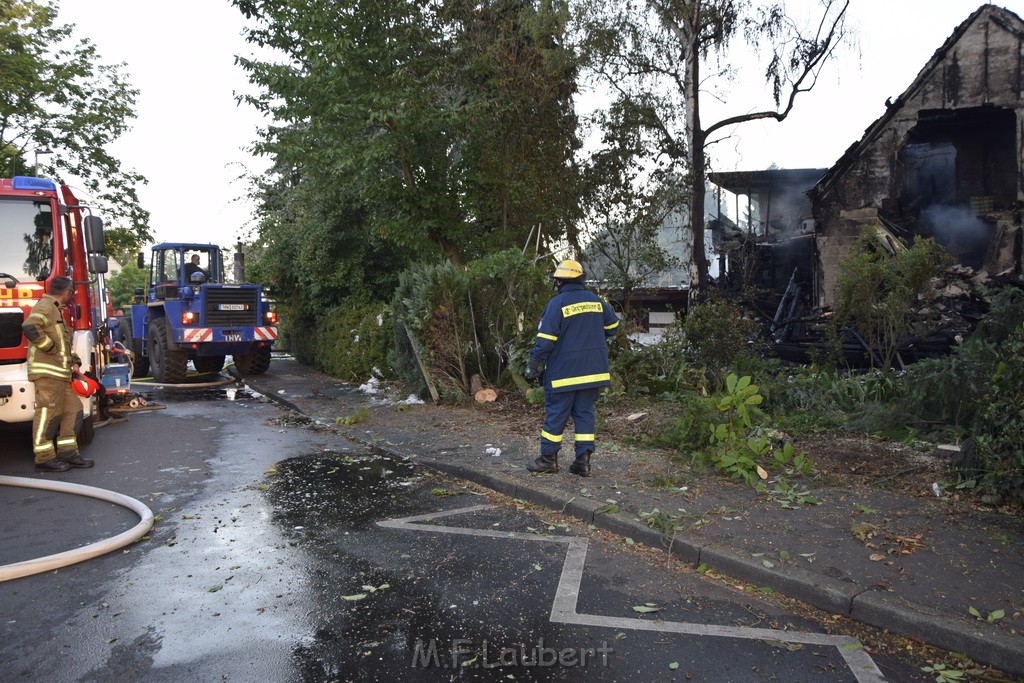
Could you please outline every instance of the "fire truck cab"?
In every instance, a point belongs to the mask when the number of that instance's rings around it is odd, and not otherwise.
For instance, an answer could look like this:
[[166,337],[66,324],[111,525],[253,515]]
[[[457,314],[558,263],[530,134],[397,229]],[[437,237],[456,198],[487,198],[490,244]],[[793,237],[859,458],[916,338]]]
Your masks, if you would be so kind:
[[[0,180],[0,423],[30,423],[34,414],[34,386],[27,376],[28,343],[22,333],[23,322],[54,276],[67,276],[75,283],[74,295],[64,313],[72,332],[72,348],[83,361],[83,372],[92,371],[102,377],[105,362],[102,343],[104,320],[101,294],[104,290],[103,274],[107,272],[102,220],[78,201],[70,188],[45,178],[18,176]],[[97,397],[82,399],[85,420],[79,434],[80,443],[85,444],[92,440],[94,417],[97,413]]]

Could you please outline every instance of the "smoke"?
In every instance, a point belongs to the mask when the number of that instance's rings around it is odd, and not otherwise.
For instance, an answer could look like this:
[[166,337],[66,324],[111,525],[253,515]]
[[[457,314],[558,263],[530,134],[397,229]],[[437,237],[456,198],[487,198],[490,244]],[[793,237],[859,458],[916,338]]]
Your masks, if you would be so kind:
[[953,205],[933,204],[923,211],[920,216],[919,233],[925,236],[932,236],[963,265],[980,268],[983,264],[988,247],[994,232],[994,226],[981,220],[968,205]]

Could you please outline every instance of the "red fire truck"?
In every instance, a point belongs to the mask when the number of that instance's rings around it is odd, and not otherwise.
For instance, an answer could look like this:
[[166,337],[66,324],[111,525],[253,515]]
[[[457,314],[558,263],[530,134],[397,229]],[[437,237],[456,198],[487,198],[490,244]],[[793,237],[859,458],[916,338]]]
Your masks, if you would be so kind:
[[[103,274],[107,272],[102,220],[77,200],[69,187],[44,178],[18,176],[0,180],[0,423],[31,422],[34,412],[34,386],[27,378],[27,341],[21,332],[24,319],[45,291],[49,280],[57,276],[68,276],[75,282],[75,292],[65,314],[73,334],[72,348],[83,361],[83,372],[92,371],[101,378],[104,370],[104,331],[106,323]],[[94,418],[97,413],[97,398],[82,398],[85,417],[78,439],[84,444],[92,440]]]

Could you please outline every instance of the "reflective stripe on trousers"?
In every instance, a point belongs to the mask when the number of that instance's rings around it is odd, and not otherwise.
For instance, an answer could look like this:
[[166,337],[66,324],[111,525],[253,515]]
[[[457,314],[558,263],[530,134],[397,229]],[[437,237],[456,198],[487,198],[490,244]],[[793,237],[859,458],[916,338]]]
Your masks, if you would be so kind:
[[586,451],[594,451],[596,446],[595,439],[595,427],[596,415],[594,405],[600,393],[600,386],[575,391],[559,392],[545,392],[545,421],[541,432],[540,447],[541,455],[550,458],[556,456],[561,445],[563,432],[571,415],[575,433],[575,455],[578,457]]

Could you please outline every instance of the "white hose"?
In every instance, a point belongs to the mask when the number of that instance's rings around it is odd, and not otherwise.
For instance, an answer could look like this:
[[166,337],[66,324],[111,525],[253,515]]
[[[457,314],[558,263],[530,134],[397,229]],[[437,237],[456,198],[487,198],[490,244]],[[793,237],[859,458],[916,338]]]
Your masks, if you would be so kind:
[[31,560],[0,566],[0,582],[49,571],[87,560],[123,547],[140,539],[152,528],[154,520],[153,512],[140,501],[122,494],[95,487],[65,482],[8,476],[0,476],[0,485],[47,490],[86,496],[113,503],[130,509],[141,517],[139,523],[134,527],[113,537],[71,550]]

